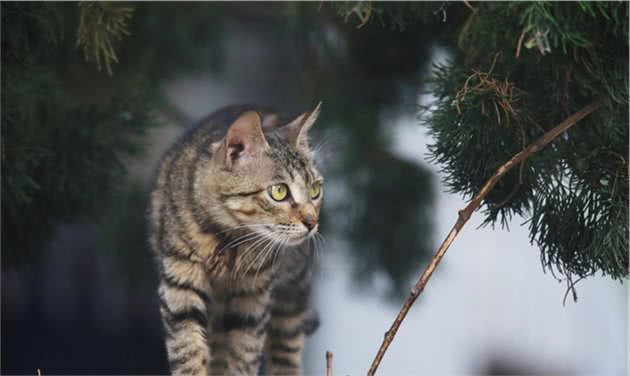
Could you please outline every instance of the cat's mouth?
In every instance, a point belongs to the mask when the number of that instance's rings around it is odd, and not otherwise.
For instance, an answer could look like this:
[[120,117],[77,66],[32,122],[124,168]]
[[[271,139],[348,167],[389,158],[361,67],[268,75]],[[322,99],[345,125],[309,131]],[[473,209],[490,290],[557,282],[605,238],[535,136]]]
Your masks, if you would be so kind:
[[284,226],[282,225],[277,227],[273,226],[266,226],[264,231],[260,232],[263,237],[269,237],[273,238],[284,247],[295,246],[300,245],[308,239],[315,236],[318,230],[318,224],[308,229],[301,226],[290,225]]
[[289,235],[289,237],[287,241],[287,246],[296,246],[301,244],[307,240],[308,239],[314,236],[317,232],[317,227],[315,227],[310,230],[296,234]]
[[287,239],[286,244],[286,246],[296,246],[302,244],[308,237],[308,233],[307,235],[293,236]]

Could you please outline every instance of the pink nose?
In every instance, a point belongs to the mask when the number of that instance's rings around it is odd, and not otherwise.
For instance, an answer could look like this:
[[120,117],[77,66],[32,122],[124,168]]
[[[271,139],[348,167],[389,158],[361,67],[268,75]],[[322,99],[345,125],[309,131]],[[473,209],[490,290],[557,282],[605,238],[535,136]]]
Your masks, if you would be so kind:
[[318,223],[318,222],[317,218],[311,217],[306,217],[308,218],[304,218],[302,222],[307,228],[310,232]]

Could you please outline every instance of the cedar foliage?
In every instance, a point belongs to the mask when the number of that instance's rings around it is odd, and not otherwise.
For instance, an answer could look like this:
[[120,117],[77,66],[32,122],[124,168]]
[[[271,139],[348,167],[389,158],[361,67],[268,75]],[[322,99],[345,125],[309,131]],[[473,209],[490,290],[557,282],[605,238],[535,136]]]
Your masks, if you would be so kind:
[[109,75],[112,75],[111,63],[119,61],[114,47],[114,43],[129,35],[127,24],[133,13],[134,8],[114,5],[108,2],[80,2],[78,5],[80,9],[79,16],[79,23],[77,35],[77,45],[82,46],[86,61],[92,61],[96,62],[99,72],[104,64]]
[[[207,22],[215,20],[214,14],[203,7],[193,4],[175,15],[172,4],[122,4],[106,2],[57,3],[43,2],[24,3],[1,2],[2,46],[2,139],[2,266],[13,266],[43,255],[55,224],[80,220],[98,221],[107,210],[111,196],[126,188],[126,161],[142,154],[146,129],[160,124],[156,115],[166,107],[161,81],[183,67],[191,69],[189,56],[208,53],[205,49],[217,33],[204,30]],[[166,29],[170,22],[176,22],[176,26],[159,38],[153,38],[156,29]],[[201,65],[207,60],[197,59]]]
[[[400,28],[399,23],[426,22],[427,16],[445,14],[454,16],[457,33],[439,36],[452,52],[452,62],[434,67],[430,88],[437,101],[421,109],[420,120],[429,130],[435,141],[430,147],[430,160],[440,166],[443,179],[450,190],[472,198],[499,166],[551,128],[596,98],[603,100],[606,104],[502,179],[483,203],[484,225],[500,223],[505,227],[512,216],[522,216],[529,228],[531,242],[540,248],[543,269],[565,276],[568,283],[598,273],[620,280],[628,274],[628,2],[482,2],[469,4],[473,9],[454,3],[416,4],[416,11],[399,12],[412,4],[355,3],[363,13],[355,11],[359,23],[366,21],[361,16],[368,12],[390,15],[390,22],[381,16],[378,20],[386,27]],[[351,5],[338,6],[339,13],[348,16]]]
[[141,82],[130,82],[115,89],[116,94],[105,100],[106,104],[102,105],[77,96],[67,85],[64,68],[69,59],[66,52],[74,41],[66,26],[67,9],[51,3],[10,3],[2,2],[2,217],[2,236],[3,259],[9,263],[37,253],[43,241],[49,234],[53,222],[72,220],[77,213],[89,213],[95,210],[93,197],[101,197],[111,190],[116,179],[124,174],[123,157],[139,152],[138,138],[152,122],[149,112],[158,98],[145,96]]

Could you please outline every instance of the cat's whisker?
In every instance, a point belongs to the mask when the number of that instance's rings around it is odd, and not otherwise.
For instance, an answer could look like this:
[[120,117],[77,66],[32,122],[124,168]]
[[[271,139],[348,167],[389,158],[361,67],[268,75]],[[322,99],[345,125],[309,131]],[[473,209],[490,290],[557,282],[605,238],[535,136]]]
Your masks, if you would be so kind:
[[317,231],[314,235],[314,239],[316,239],[318,246],[317,244],[317,249],[316,253],[317,257],[318,262],[317,260],[318,265],[321,265],[323,256],[322,251],[325,247],[323,236],[318,232]]
[[[321,147],[312,153],[312,157],[311,158],[316,161],[323,161],[327,160],[330,156],[335,155],[336,150],[332,149],[330,149],[326,150]],[[327,152],[324,154],[319,154],[323,151]]]
[[309,237],[309,253],[311,253],[312,252],[316,261],[315,261],[319,266],[318,246],[316,242],[315,237],[311,237],[310,239]]
[[245,235],[239,238],[239,239],[245,237],[245,236],[254,235],[252,238],[245,239],[241,240],[231,246],[234,247],[235,247],[242,244],[260,237],[261,236],[263,236],[267,233],[262,233],[254,232],[247,235]]
[[248,265],[247,269],[242,273],[244,277],[247,273],[255,263],[262,254],[269,244],[273,244],[277,238],[279,236],[277,232],[270,234],[272,235],[270,240],[264,247],[254,258],[252,262]]
[[332,135],[325,135],[315,147],[314,149],[313,147],[314,152],[315,152],[320,149],[321,145],[326,141],[332,137]]
[[314,255],[315,262],[318,266],[320,264],[319,255],[319,247],[317,241],[315,237],[311,237],[313,238],[309,238],[309,249]]
[[[255,240],[264,234],[261,233],[253,232],[252,233],[248,233],[237,238],[231,241],[222,248],[214,253],[211,260],[218,255],[224,250],[229,247],[235,247],[246,242]],[[240,228],[256,226],[267,226],[263,224],[257,225],[250,225],[238,226],[237,228]],[[235,230],[235,227],[229,230]]]
[[255,233],[249,233],[237,238],[233,240],[222,248],[214,253],[212,257],[214,258],[215,256],[220,255],[222,251],[229,247],[234,247],[248,241],[252,241],[258,238],[264,234],[257,233],[253,232]]
[[272,260],[272,266],[271,264],[272,274],[275,272],[274,264],[275,266],[275,260],[278,254],[283,249],[283,245],[281,245],[275,252],[273,257]]
[[272,248],[273,253],[271,265],[272,275],[275,271],[274,267],[275,263],[275,259],[277,255],[285,249],[285,244],[289,241],[290,237],[288,235],[284,235],[280,240],[277,247]]
[[333,141],[337,141],[341,137],[335,137],[331,135],[327,136],[325,136],[322,141],[320,141],[318,145],[314,148],[313,154],[313,158],[315,158],[318,152],[329,143]]
[[236,278],[236,276],[238,271],[243,262],[245,262],[247,254],[252,252],[257,249],[259,244],[260,244],[261,247],[264,243],[265,245],[268,244],[263,242],[266,241],[270,241],[275,233],[264,233],[266,234],[262,234],[261,238],[259,239],[242,252],[240,256],[240,261],[235,269],[233,273]]
[[264,234],[263,234],[255,232],[247,234],[246,234],[237,238],[233,240],[217,251],[214,252],[214,253],[208,262],[212,262],[217,256],[221,255],[221,253],[225,249],[229,247],[235,247],[241,244],[249,241],[253,241],[264,235]]
[[325,248],[326,244],[325,245],[325,240],[323,236],[320,232],[316,232],[314,235],[321,241],[322,248]]
[[[276,230],[275,232],[267,233],[264,236],[262,240],[266,240],[266,242],[258,241],[254,244],[247,248],[241,255],[241,263],[239,263],[239,267],[235,270],[235,276],[238,270],[242,264],[247,261],[247,255],[258,250],[262,247],[266,247],[275,237],[278,233]],[[254,257],[254,259],[242,274],[243,277],[247,272],[253,263],[259,255],[259,254]]]
[[[284,239],[282,234],[280,234],[275,238],[273,243],[271,247],[266,252],[258,267],[253,280],[252,287],[253,288],[255,287],[258,274],[266,259],[269,254],[273,254],[272,252],[276,247],[276,245],[280,245],[280,241]],[[272,269],[273,267],[273,262],[272,264]]]
[[[239,260],[239,265],[245,253],[246,255],[248,250],[253,246],[259,243],[261,243],[261,241],[266,240],[266,235],[268,234],[257,234],[251,238],[245,239],[238,243],[233,246],[233,247],[249,241],[256,241],[249,248],[244,251],[244,253],[240,258],[236,259]],[[235,267],[236,268],[238,267],[238,263]],[[235,272],[232,274],[235,275]]]
[[274,268],[275,259],[279,253],[284,251],[286,248],[286,243],[288,243],[289,239],[289,237],[286,237],[283,244],[282,243],[276,252],[273,259],[272,260],[272,270],[273,272]]
[[289,237],[285,236],[281,243],[279,243],[277,248],[274,248],[273,253],[271,264],[271,274],[275,276],[275,260],[278,254],[284,250],[285,249],[285,245],[288,241]]

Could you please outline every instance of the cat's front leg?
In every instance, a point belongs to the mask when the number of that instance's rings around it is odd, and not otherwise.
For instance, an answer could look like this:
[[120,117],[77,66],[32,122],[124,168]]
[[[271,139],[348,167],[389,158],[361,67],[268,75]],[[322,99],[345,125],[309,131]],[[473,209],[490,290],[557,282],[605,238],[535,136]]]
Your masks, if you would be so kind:
[[252,279],[247,277],[235,282],[231,288],[225,309],[223,320],[226,342],[227,375],[256,375],[260,367],[266,338],[266,330],[270,318],[271,302],[271,295],[270,291],[271,281],[271,275],[258,275],[255,285]]
[[301,375],[303,371],[302,362],[303,349],[306,335],[309,330],[316,330],[318,319],[316,314],[308,309],[312,269],[307,261],[287,279],[275,287],[273,294],[272,316],[270,320],[267,342],[268,361],[266,374],[271,375]]
[[159,290],[160,304],[160,309],[166,334],[166,345],[170,370],[173,375],[208,375],[210,355],[207,341],[209,290],[208,280],[203,265],[178,256],[165,256],[161,262],[161,270]]

